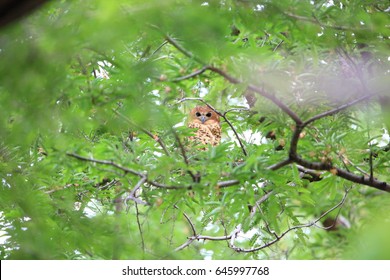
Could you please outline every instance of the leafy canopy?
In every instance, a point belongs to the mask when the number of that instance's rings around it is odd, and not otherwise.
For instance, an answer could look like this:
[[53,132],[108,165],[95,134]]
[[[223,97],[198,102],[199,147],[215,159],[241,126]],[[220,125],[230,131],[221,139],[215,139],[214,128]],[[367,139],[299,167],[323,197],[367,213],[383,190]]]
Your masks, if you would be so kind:
[[[388,38],[389,8],[386,1],[325,1],[271,0],[257,1],[70,1],[64,0],[51,2],[26,18],[3,28],[0,32],[0,123],[1,231],[3,236],[0,256],[4,259],[253,259],[389,258],[390,241],[382,236],[390,227],[386,213],[390,210],[389,143],[390,112]],[[186,127],[186,116],[192,107],[207,104],[220,115],[224,139],[219,146],[204,149],[191,145],[187,139],[194,131]]]

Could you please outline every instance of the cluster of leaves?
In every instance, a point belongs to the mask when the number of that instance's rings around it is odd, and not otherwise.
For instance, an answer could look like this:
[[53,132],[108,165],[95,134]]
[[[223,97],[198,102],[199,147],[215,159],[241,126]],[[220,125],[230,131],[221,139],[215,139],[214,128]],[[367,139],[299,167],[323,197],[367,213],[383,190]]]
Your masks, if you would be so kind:
[[[389,210],[389,153],[385,135],[390,123],[386,80],[389,74],[387,53],[389,32],[387,28],[389,6],[377,1],[115,1],[55,1],[21,22],[4,28],[0,34],[0,100],[4,108],[0,111],[1,147],[0,151],[1,229],[5,237],[0,253],[1,258],[42,259],[237,258],[388,258],[389,243],[377,245],[377,237],[390,228],[388,218],[381,214]],[[223,137],[221,145],[203,150],[189,144],[187,138],[194,132],[185,125],[187,112],[197,104],[206,104],[220,115]],[[368,243],[374,249],[367,252],[364,248]],[[364,236],[364,245],[354,241]]]

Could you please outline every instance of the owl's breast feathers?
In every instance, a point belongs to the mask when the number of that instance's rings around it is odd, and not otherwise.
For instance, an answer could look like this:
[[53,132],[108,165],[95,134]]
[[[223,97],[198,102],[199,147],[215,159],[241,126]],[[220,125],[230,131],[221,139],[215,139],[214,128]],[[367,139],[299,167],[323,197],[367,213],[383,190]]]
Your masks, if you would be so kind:
[[221,128],[219,124],[220,123],[215,122],[207,124],[207,125],[196,122],[189,122],[188,127],[197,129],[194,136],[189,137],[190,142],[191,141],[197,141],[204,145],[208,145],[209,144],[213,146],[215,146],[219,144],[221,139]]
[[189,114],[189,120],[188,127],[197,129],[194,136],[189,137],[189,140],[195,142],[205,145],[211,144],[209,145],[215,146],[219,144],[221,139],[221,130],[219,116],[217,113],[207,106],[197,106],[193,108]]

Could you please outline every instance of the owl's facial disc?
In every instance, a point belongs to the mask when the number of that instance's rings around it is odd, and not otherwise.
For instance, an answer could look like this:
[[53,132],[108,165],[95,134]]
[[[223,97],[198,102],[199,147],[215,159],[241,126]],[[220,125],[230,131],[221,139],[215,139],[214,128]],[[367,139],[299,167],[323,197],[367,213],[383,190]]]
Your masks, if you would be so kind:
[[205,114],[198,112],[196,112],[196,116],[202,123],[203,125],[211,116],[211,112],[209,112]]

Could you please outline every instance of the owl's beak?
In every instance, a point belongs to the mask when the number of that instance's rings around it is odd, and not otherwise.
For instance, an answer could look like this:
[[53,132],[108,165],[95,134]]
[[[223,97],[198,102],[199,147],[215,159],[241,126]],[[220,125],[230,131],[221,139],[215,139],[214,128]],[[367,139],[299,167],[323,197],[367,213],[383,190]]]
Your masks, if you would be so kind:
[[203,116],[203,115],[199,117],[202,123],[203,125],[206,120],[207,120],[205,116]]

